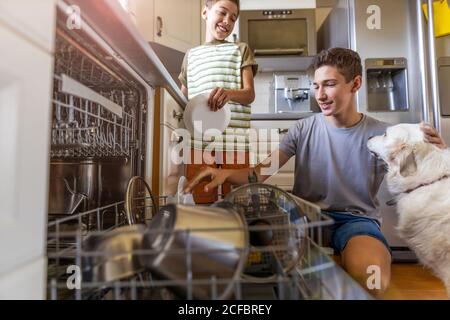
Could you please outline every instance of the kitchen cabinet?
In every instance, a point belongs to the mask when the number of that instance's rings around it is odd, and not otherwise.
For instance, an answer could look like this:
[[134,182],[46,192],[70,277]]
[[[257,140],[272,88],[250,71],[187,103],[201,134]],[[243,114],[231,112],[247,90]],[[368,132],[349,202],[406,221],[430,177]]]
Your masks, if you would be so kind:
[[148,42],[154,42],[154,20],[155,22],[154,0],[130,0],[133,4],[129,6],[135,9],[135,21],[136,25],[140,32],[143,38]]
[[183,109],[172,97],[165,89],[162,98],[161,105],[163,109],[161,121],[161,151],[160,155],[161,159],[160,172],[160,194],[164,196],[169,195],[174,195],[177,191],[177,187],[179,179],[184,173],[185,165],[181,162],[183,154],[182,151],[182,136],[177,131],[177,129],[185,129],[183,118]]
[[[32,5],[40,13],[42,8],[29,1],[3,1],[1,5],[2,20],[5,14],[15,12],[7,18],[9,22],[6,26],[0,23],[0,38],[2,42],[2,58],[0,62],[0,148],[2,155],[0,170],[1,179],[0,192],[2,199],[0,205],[0,298],[20,298],[40,299],[44,297],[45,289],[44,275],[45,269],[45,232],[47,216],[48,176],[48,164],[50,129],[49,125],[50,121],[53,56],[51,52],[52,45],[48,41],[54,33],[54,17],[50,13],[55,11],[53,7],[37,16],[36,21],[27,21],[26,17],[32,10],[27,9],[25,14],[19,10],[26,3]],[[36,27],[33,32],[24,37],[24,30],[32,30]],[[44,7],[51,1],[39,1]],[[44,15],[47,20],[41,20]]]
[[181,1],[177,0],[132,0],[135,2],[136,14],[136,23],[139,30],[146,40],[150,42],[154,41],[160,44],[185,53],[190,48],[200,45],[201,37],[201,10],[203,1],[199,0],[185,0]]
[[[265,159],[270,153],[278,148],[281,141],[287,133],[289,128],[294,124],[296,120],[269,121],[267,120],[253,120],[251,123],[251,127],[257,134],[257,138],[250,142],[251,144],[251,151],[250,155],[252,158],[253,163],[258,163]],[[295,155],[272,176],[265,181],[266,183],[277,186],[284,190],[291,191],[293,187],[294,183]]]
[[[37,1],[23,0],[16,0],[14,1],[0,1],[0,22],[3,22],[16,32],[17,35],[31,42],[36,46],[46,51],[53,51],[53,24],[55,13],[55,0],[41,0]],[[2,49],[5,44],[2,42]]]
[[158,123],[155,124],[154,145],[153,151],[154,153],[154,172],[160,173],[154,177],[152,187],[153,192],[160,196],[174,195],[177,191],[177,186],[179,178],[185,174],[185,166],[182,160],[182,136],[176,129],[185,129],[183,118],[183,109],[168,92],[168,91],[162,88],[158,88],[155,100],[155,118]]

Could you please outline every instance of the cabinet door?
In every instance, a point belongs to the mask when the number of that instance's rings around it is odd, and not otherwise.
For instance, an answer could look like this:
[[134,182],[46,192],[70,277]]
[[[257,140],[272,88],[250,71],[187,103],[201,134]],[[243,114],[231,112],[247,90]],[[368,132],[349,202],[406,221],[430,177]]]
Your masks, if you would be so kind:
[[170,94],[167,90],[163,90],[162,99],[161,97],[162,106],[160,124],[164,124],[169,126],[174,129],[181,128],[185,128],[183,117],[183,109],[175,100]]
[[1,156],[0,175],[1,179],[0,188],[0,275],[4,275],[41,258],[45,255],[45,243],[47,212],[49,153],[51,94],[53,57],[34,44],[25,40],[14,32],[0,24],[0,38],[2,42],[2,59],[0,59],[0,144]]
[[162,196],[172,196],[176,194],[179,179],[184,173],[183,154],[182,143],[180,139],[180,135],[172,128],[164,124],[161,125],[162,141],[161,160],[160,183],[159,189]]
[[201,20],[201,1],[197,0],[155,0],[155,16],[154,41],[185,53],[187,50],[200,44]]
[[130,7],[134,9],[135,15],[135,19],[136,25],[141,34],[146,41],[150,42],[154,41],[154,20],[155,22],[154,13],[155,15],[154,6],[154,0],[130,0]]
[[159,189],[161,195],[174,195],[177,191],[177,187],[179,179],[184,173],[184,167],[182,144],[182,139],[187,138],[182,131],[177,131],[177,129],[184,129],[184,122],[182,118],[183,112],[182,108],[172,97],[167,90],[163,90],[161,96],[161,107],[162,105],[160,124],[161,132],[160,159],[160,184]]
[[[54,27],[56,0],[40,0],[36,1],[30,0],[0,0],[0,21],[3,21],[18,32],[25,38],[47,51],[52,51],[53,49]],[[2,42],[2,48],[5,46]]]

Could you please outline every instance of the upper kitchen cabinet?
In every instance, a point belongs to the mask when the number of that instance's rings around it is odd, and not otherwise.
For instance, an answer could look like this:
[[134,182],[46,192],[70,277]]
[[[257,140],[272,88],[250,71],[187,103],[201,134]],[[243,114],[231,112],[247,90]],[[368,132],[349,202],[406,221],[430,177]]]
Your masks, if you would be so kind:
[[184,52],[193,47],[200,45],[201,19],[201,0],[185,0],[181,1],[177,0],[155,0],[155,32],[154,41],[161,44],[183,52]]
[[137,26],[146,40],[150,42],[155,42],[179,51],[184,52],[191,48],[199,45],[201,38],[201,10],[202,0],[185,0],[181,1],[177,0],[134,0],[136,11],[136,22]]
[[136,25],[144,39],[149,42],[154,40],[154,34],[155,26],[154,28],[155,14],[154,7],[155,5],[154,0],[130,0],[129,7],[134,11],[135,21]]

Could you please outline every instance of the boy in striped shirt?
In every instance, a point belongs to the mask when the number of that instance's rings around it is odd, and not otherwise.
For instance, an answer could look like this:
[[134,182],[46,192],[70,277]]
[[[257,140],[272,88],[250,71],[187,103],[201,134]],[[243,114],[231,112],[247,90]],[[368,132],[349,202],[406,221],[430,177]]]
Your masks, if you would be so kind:
[[[250,49],[246,43],[232,43],[225,40],[231,33],[239,14],[239,0],[206,0],[202,13],[202,16],[206,23],[206,35],[204,44],[189,50],[184,58],[179,79],[182,84],[182,92],[190,99],[199,94],[209,93],[208,103],[212,111],[217,111],[227,103],[231,105],[231,120],[229,125],[222,136],[216,137],[212,141],[198,140],[191,139],[191,163],[187,164],[186,177],[190,179],[206,166],[237,169],[249,167],[249,134],[251,109],[250,105],[255,99],[253,78],[257,71],[257,65]],[[202,182],[193,191],[195,203],[211,203],[217,200],[217,189],[206,192],[202,189],[207,182]],[[226,194],[232,189],[228,182],[222,185],[222,193]],[[202,159],[202,163],[195,163],[195,159]]]

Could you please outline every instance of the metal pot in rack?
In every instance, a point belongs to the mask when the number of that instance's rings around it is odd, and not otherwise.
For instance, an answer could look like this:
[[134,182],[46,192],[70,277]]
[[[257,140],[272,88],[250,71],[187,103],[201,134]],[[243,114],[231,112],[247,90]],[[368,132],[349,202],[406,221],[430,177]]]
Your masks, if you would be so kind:
[[145,266],[151,270],[159,278],[169,280],[168,288],[183,298],[208,299],[227,299],[232,293],[236,282],[240,277],[247,259],[248,247],[248,234],[245,219],[237,212],[229,208],[176,205],[168,205],[160,210],[158,214],[153,218],[144,238],[143,247],[153,251],[147,255],[143,256]]
[[250,242],[249,257],[242,277],[253,282],[266,282],[276,280],[278,275],[285,275],[299,265],[306,249],[308,225],[308,220],[306,214],[299,206],[291,195],[276,186],[258,183],[251,183],[235,189],[225,197],[224,202],[231,206],[243,216],[249,226]]
[[72,161],[52,160],[50,163],[49,196],[49,207],[48,205],[49,214],[60,214],[71,215],[81,210],[86,210],[96,206],[96,202],[97,191],[98,185],[97,179],[98,171],[98,163],[92,160],[80,161]]
[[82,265],[84,282],[93,282],[98,283],[111,282],[128,278],[144,270],[140,257],[135,251],[142,249],[142,242],[145,231],[145,226],[141,225],[134,225],[122,227],[106,232],[99,232],[91,234],[83,241],[82,248],[83,263]]

